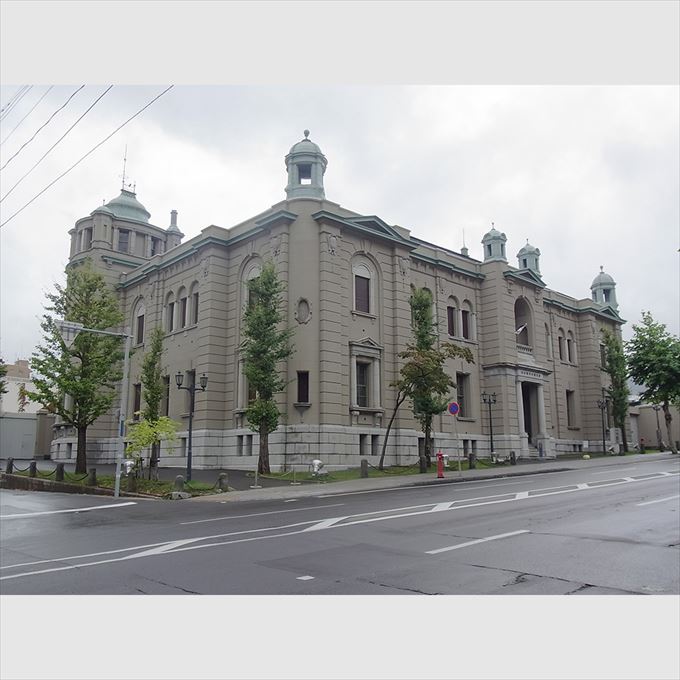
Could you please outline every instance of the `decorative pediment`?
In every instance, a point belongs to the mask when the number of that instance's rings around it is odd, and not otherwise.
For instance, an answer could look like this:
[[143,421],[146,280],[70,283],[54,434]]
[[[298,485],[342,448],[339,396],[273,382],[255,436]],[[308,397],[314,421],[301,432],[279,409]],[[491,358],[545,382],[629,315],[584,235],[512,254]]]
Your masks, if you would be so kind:
[[523,283],[528,283],[539,288],[545,288],[546,284],[542,280],[540,276],[530,269],[523,269],[521,270],[510,270],[503,273],[503,276],[507,279],[513,279],[516,281]]
[[323,222],[336,225],[344,229],[348,229],[353,231],[364,237],[368,236],[377,237],[398,243],[411,249],[415,249],[418,246],[409,239],[405,238],[395,229],[387,224],[376,216],[343,217],[326,210],[322,210],[313,214],[312,218],[319,223]]
[[350,341],[350,345],[360,346],[368,348],[372,348],[380,350],[384,348],[369,337],[366,337],[359,340]]

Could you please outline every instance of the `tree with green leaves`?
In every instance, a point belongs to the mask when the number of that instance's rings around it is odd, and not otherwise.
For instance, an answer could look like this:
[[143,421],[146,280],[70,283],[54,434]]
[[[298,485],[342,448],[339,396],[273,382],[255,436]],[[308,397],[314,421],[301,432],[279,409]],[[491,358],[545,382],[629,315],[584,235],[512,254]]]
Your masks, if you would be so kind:
[[6,387],[7,383],[5,379],[8,370],[7,366],[0,357],[0,395],[7,393],[8,391]]
[[473,355],[469,348],[463,348],[448,341],[437,346],[437,324],[433,319],[432,308],[433,300],[430,292],[425,289],[415,289],[409,299],[414,340],[399,356],[405,362],[400,370],[400,378],[391,385],[397,388],[397,396],[394,409],[383,444],[381,459],[378,467],[383,468],[387,438],[398,409],[406,398],[411,398],[415,418],[420,422],[425,438],[423,450],[419,452],[420,473],[425,472],[431,463],[431,450],[432,446],[431,433],[433,418],[444,411],[449,400],[450,391],[457,386],[445,369],[447,359],[460,358],[469,363],[474,363]]
[[48,410],[58,415],[77,430],[77,446],[76,473],[87,472],[87,428],[98,418],[110,410],[116,395],[116,388],[122,377],[121,364],[123,353],[121,346],[122,338],[80,331],[70,345],[66,344],[56,322],[63,319],[96,330],[108,330],[122,325],[123,317],[114,294],[101,275],[93,270],[88,260],[82,265],[68,268],[66,287],[56,284],[54,293],[48,293],[42,322],[43,342],[32,355],[31,366],[34,373],[34,390],[27,393],[29,398],[45,405]]
[[644,385],[645,389],[641,396],[644,400],[653,404],[660,404],[663,410],[667,431],[669,445],[673,453],[679,453],[672,437],[671,430],[672,415],[670,409],[670,405],[680,406],[680,338],[668,332],[665,325],[655,321],[650,312],[642,312],[642,324],[633,325],[634,336],[631,340],[625,343],[625,347],[630,376],[637,384]]
[[244,359],[244,371],[250,388],[255,394],[255,399],[249,403],[246,413],[250,428],[260,435],[258,467],[259,473],[265,474],[270,473],[268,437],[278,426],[280,415],[274,396],[286,387],[286,381],[279,373],[279,363],[289,357],[293,351],[290,345],[292,330],[282,327],[286,317],[282,308],[284,285],[280,280],[272,263],[267,263],[258,277],[248,281],[249,303],[244,313],[242,351]]
[[161,441],[176,441],[177,423],[166,416],[161,416],[160,411],[164,388],[161,362],[162,358],[164,333],[161,327],[155,327],[150,335],[149,350],[144,356],[142,364],[141,378],[145,407],[140,414],[140,421],[131,424],[128,437],[126,452],[132,454],[138,453],[150,447],[151,451],[149,466],[149,479],[158,477],[158,462]]
[[627,382],[628,375],[627,366],[622,344],[618,338],[608,330],[604,334],[605,358],[604,370],[609,375],[611,383],[607,391],[612,407],[612,415],[615,427],[620,429],[622,436],[622,448],[621,455],[628,451],[628,445],[625,424],[629,409],[629,390]]

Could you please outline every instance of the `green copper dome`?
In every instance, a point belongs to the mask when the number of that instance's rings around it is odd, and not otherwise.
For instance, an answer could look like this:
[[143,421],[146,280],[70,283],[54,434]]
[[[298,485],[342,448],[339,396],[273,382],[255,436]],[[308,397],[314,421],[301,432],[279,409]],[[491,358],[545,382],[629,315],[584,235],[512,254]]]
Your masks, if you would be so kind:
[[130,219],[146,223],[149,223],[150,214],[146,209],[136,198],[136,193],[123,189],[118,197],[103,206],[109,209],[117,218],[124,219]]

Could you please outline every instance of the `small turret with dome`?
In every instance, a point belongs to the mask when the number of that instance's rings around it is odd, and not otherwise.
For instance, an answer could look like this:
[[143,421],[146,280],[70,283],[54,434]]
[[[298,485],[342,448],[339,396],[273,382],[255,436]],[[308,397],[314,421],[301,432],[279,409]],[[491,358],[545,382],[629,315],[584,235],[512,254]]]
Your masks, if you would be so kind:
[[309,139],[309,130],[304,130],[304,139],[293,145],[285,158],[285,162],[288,174],[288,183],[285,190],[288,198],[307,198],[324,199],[325,195],[323,183],[323,178],[327,165],[327,160],[317,145]]
[[540,269],[539,264],[540,250],[529,243],[528,238],[526,244],[517,254],[518,262],[518,269],[529,269],[540,276]]
[[484,262],[491,261],[500,261],[507,262],[505,246],[507,239],[506,235],[496,229],[492,221],[492,227],[490,231],[485,234],[481,242],[484,248]]
[[616,284],[613,277],[603,271],[603,266],[600,266],[600,273],[596,276],[591,285],[592,300],[602,305],[611,307],[618,311],[618,304],[616,298],[616,292],[615,290]]

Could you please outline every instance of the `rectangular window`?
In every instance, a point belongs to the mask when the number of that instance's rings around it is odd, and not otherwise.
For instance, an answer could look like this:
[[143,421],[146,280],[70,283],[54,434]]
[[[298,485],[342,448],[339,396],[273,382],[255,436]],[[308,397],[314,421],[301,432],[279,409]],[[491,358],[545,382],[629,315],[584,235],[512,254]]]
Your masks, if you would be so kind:
[[161,252],[161,240],[156,238],[152,237],[151,238],[150,256],[153,256]]
[[312,176],[312,168],[311,164],[298,164],[299,179],[301,185],[310,185]]
[[142,314],[137,317],[136,332],[136,344],[142,344],[144,339],[144,328],[145,316]]
[[600,344],[600,354],[601,366],[602,368],[606,368],[606,349],[604,344]]
[[357,386],[357,406],[365,408],[369,406],[368,393],[369,395],[369,372],[370,364],[357,362],[356,366]]
[[133,400],[133,420],[140,420],[141,402],[142,387],[141,383],[133,384],[134,391]]
[[243,440],[244,436],[242,435],[237,435],[237,456],[243,456]]
[[174,302],[170,302],[167,306],[167,331],[172,332],[174,328]]
[[123,230],[119,230],[118,247],[118,251],[125,253],[129,253],[129,238],[130,232],[127,230]]
[[469,406],[469,381],[470,377],[469,374],[456,373],[457,398],[456,400],[460,408],[459,413],[459,417],[470,417]]
[[187,316],[187,308],[188,298],[184,297],[180,299],[179,304],[180,305],[179,312],[180,317],[179,324],[180,328],[184,328],[186,326]]
[[562,362],[564,359],[564,339],[561,335],[558,338],[558,350],[559,358]]
[[448,306],[447,310],[448,332],[449,336],[456,336],[456,326],[455,322],[456,310],[454,307]]
[[192,298],[192,324],[198,324],[198,314],[199,296],[199,292],[194,292]]
[[249,405],[257,399],[257,392],[255,388],[248,383],[247,390],[247,404]]
[[309,403],[309,371],[297,371],[297,402],[304,404]]
[[568,337],[566,341],[567,347],[567,354],[568,362],[573,363],[572,346],[572,340]]
[[379,443],[379,435],[371,435],[371,456],[377,456],[380,454]]
[[575,419],[575,395],[574,391],[570,390],[566,390],[566,397],[567,419],[567,423],[568,427],[575,427],[576,424]]
[[92,235],[92,231],[89,227],[83,230],[83,250],[89,249],[91,247]]
[[360,456],[365,457],[370,454],[369,448],[369,435],[363,434],[359,434],[359,450]]
[[164,376],[162,380],[163,380],[163,388],[161,408],[161,415],[168,416],[169,414],[170,383],[170,376]]
[[370,285],[370,279],[361,276],[355,275],[354,279],[355,283],[355,310],[366,313],[370,313],[370,301],[369,297]]
[[470,312],[467,310],[461,310],[462,324],[462,337],[466,339],[470,339]]

